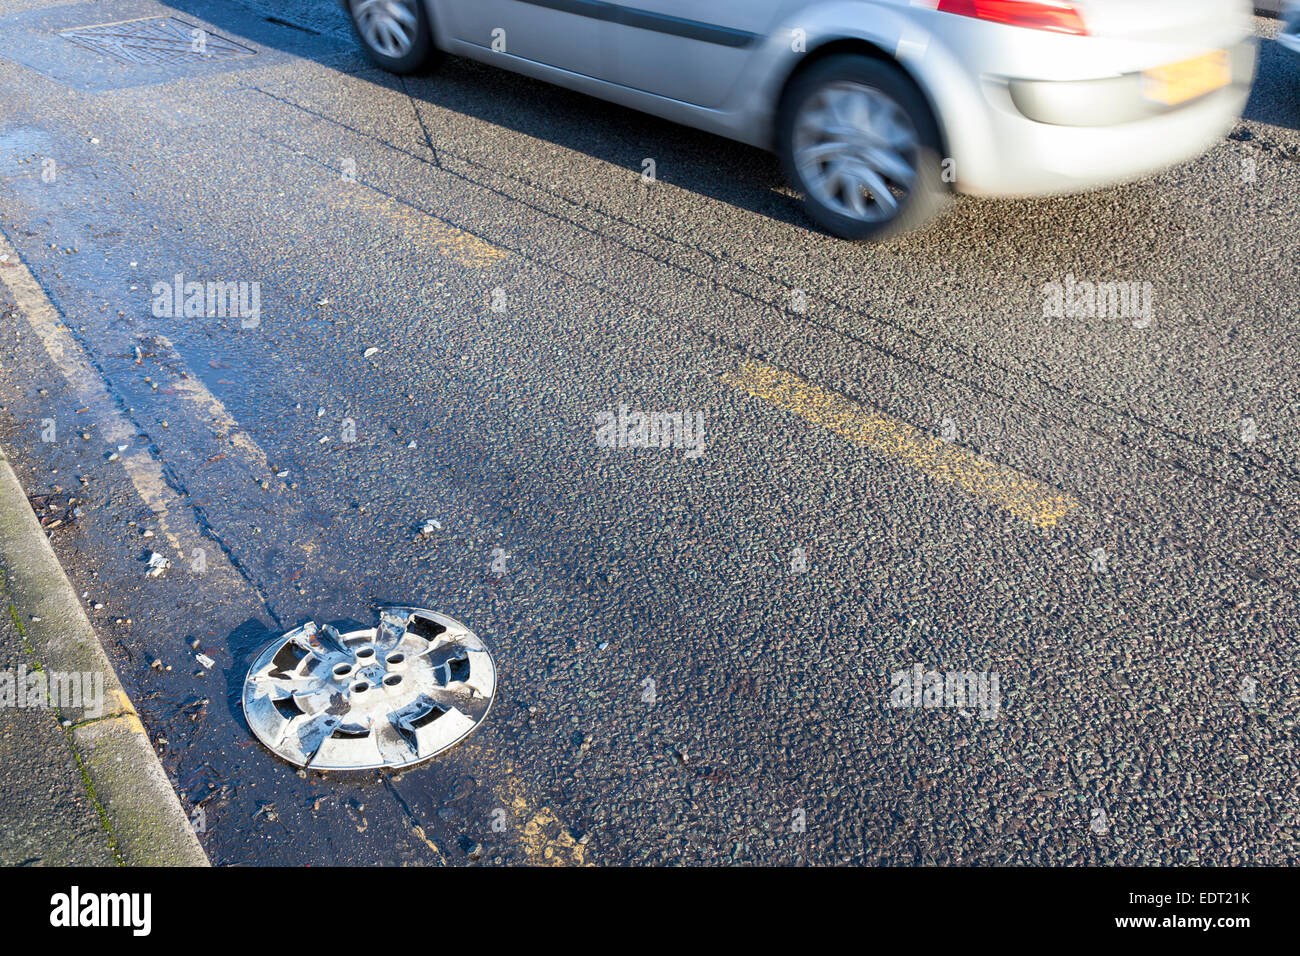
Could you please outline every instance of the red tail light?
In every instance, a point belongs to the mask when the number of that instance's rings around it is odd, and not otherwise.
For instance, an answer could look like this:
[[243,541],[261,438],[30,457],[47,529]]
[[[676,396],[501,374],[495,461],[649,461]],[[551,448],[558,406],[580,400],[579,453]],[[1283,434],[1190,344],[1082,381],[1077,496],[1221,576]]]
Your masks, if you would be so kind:
[[941,11],[1009,25],[1076,35],[1086,35],[1087,31],[1083,21],[1074,4],[1065,0],[939,0],[937,9]]

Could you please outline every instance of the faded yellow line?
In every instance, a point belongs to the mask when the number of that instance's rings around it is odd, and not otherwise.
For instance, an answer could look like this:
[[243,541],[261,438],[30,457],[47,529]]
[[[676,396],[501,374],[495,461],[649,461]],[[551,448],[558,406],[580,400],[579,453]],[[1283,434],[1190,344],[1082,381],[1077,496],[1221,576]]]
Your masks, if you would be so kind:
[[121,712],[107,716],[105,720],[123,720],[130,730],[143,736],[148,739],[147,732],[143,726],[138,714],[125,692],[120,689],[114,689],[109,692],[109,697]]
[[182,371],[166,383],[169,390],[180,400],[194,405],[199,413],[206,416],[209,430],[217,437],[227,441],[242,453],[245,459],[258,475],[270,474],[272,469],[265,453],[251,436],[241,428],[220,400],[187,368],[174,344],[166,336],[156,335],[155,340],[165,359],[172,367]]
[[360,183],[340,184],[341,190],[335,196],[335,204],[351,213],[366,216],[376,216],[397,229],[407,244],[422,252],[448,258],[470,268],[484,268],[507,257],[508,252],[470,233],[376,191]]
[[513,766],[508,761],[504,768],[509,777],[504,790],[496,789],[497,798],[509,805],[509,815],[517,828],[522,820],[522,828],[519,832],[519,841],[529,865],[557,867],[581,867],[594,865],[586,859],[587,847],[576,839],[555,811],[548,806],[536,806],[515,774]]
[[913,426],[880,413],[869,411],[851,400],[777,368],[752,361],[721,377],[724,382],[938,480],[952,485],[980,499],[990,501],[1040,528],[1052,527],[1080,505],[1076,499],[1035,480],[988,461],[963,448],[942,441]]

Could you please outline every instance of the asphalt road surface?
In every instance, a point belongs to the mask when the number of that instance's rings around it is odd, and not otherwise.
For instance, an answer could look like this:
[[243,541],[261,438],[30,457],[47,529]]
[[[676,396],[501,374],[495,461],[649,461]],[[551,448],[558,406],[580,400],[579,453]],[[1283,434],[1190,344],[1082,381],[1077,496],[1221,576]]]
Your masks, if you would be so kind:
[[[275,10],[242,2],[17,0],[0,19],[0,230],[55,308],[40,310],[0,285],[0,433],[214,863],[786,863],[1295,864],[1299,855],[1296,734],[1300,567],[1300,277],[1300,63],[1266,40],[1276,23],[1260,18],[1260,75],[1242,123],[1201,158],[1137,183],[1077,197],[1028,201],[957,200],[933,229],[876,247],[844,243],[812,229],[767,154],[470,62],[449,60],[429,76],[400,80],[366,64],[332,0]],[[465,744],[403,775],[300,773],[261,747],[245,725],[238,697],[251,658],[275,634],[309,619],[369,625],[387,604],[433,607],[468,624],[493,648],[501,686],[489,717]],[[204,26],[221,55],[134,69],[56,35],[74,27],[157,15]],[[1045,316],[1046,284],[1135,282],[1143,308]],[[154,287],[155,283],[246,282],[247,309],[186,316]],[[622,447],[616,432],[634,413],[683,415],[670,447]],[[959,677],[976,698],[923,693],[929,673]],[[153,551],[173,562],[159,577],[144,574]]]

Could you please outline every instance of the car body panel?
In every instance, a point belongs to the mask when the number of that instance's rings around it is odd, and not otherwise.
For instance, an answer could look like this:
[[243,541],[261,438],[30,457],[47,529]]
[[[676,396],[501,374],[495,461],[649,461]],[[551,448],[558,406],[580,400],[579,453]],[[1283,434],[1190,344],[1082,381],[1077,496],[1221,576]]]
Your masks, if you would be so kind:
[[[644,0],[634,4],[587,0],[426,0],[440,28],[437,41],[444,49],[762,148],[773,148],[776,117],[785,83],[798,67],[832,43],[858,43],[864,51],[897,61],[930,102],[960,191],[993,195],[1029,195],[1076,191],[1134,178],[1194,156],[1230,128],[1245,104],[1254,61],[1250,4],[1243,0],[1082,0],[1077,4],[1090,35],[1076,36],[987,22],[935,10],[936,0]],[[1140,103],[1143,73],[1217,52],[1232,51],[1233,75],[1229,84],[1166,109]],[[1079,113],[1068,120],[1045,121],[1013,93],[1013,84],[1034,83],[1035,102],[1079,103]],[[521,32],[562,28],[570,35],[549,49],[514,41]],[[501,17],[508,37],[505,53],[491,50],[489,20]],[[729,41],[726,31],[754,35],[743,43]],[[1081,83],[1070,90],[1040,84]]]
[[[755,46],[767,36],[786,11],[802,6],[801,0],[750,0],[743,4],[703,4],[695,0],[638,0],[633,16],[615,16],[606,28],[612,70],[607,78],[623,86],[709,108],[724,107],[751,60]],[[695,29],[672,29],[682,23],[694,25]],[[702,16],[707,23],[701,30]]]
[[488,53],[507,54],[514,60],[526,60],[553,66],[561,66],[569,72],[596,77],[601,75],[604,58],[604,41],[600,22],[583,14],[583,3],[559,0],[471,0],[471,2],[437,2],[433,3],[434,19],[445,24],[445,34],[460,43],[480,48]]
[[1293,53],[1300,55],[1300,3],[1295,0],[1289,0],[1282,7],[1279,14],[1281,25],[1277,38],[1279,45]]

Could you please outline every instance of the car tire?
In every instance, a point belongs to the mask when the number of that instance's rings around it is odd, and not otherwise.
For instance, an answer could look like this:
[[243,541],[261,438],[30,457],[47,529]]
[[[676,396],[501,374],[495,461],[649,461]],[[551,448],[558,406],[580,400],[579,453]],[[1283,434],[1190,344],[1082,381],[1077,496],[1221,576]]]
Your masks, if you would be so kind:
[[348,0],[347,4],[354,30],[370,60],[382,69],[396,74],[409,75],[428,69],[437,58],[429,14],[424,0]]
[[937,124],[923,94],[903,71],[892,63],[860,55],[846,54],[827,57],[795,75],[782,96],[777,118],[777,146],[782,165],[791,185],[804,194],[806,212],[822,229],[849,240],[880,240],[920,228],[937,215],[950,193],[942,178],[941,144]]

